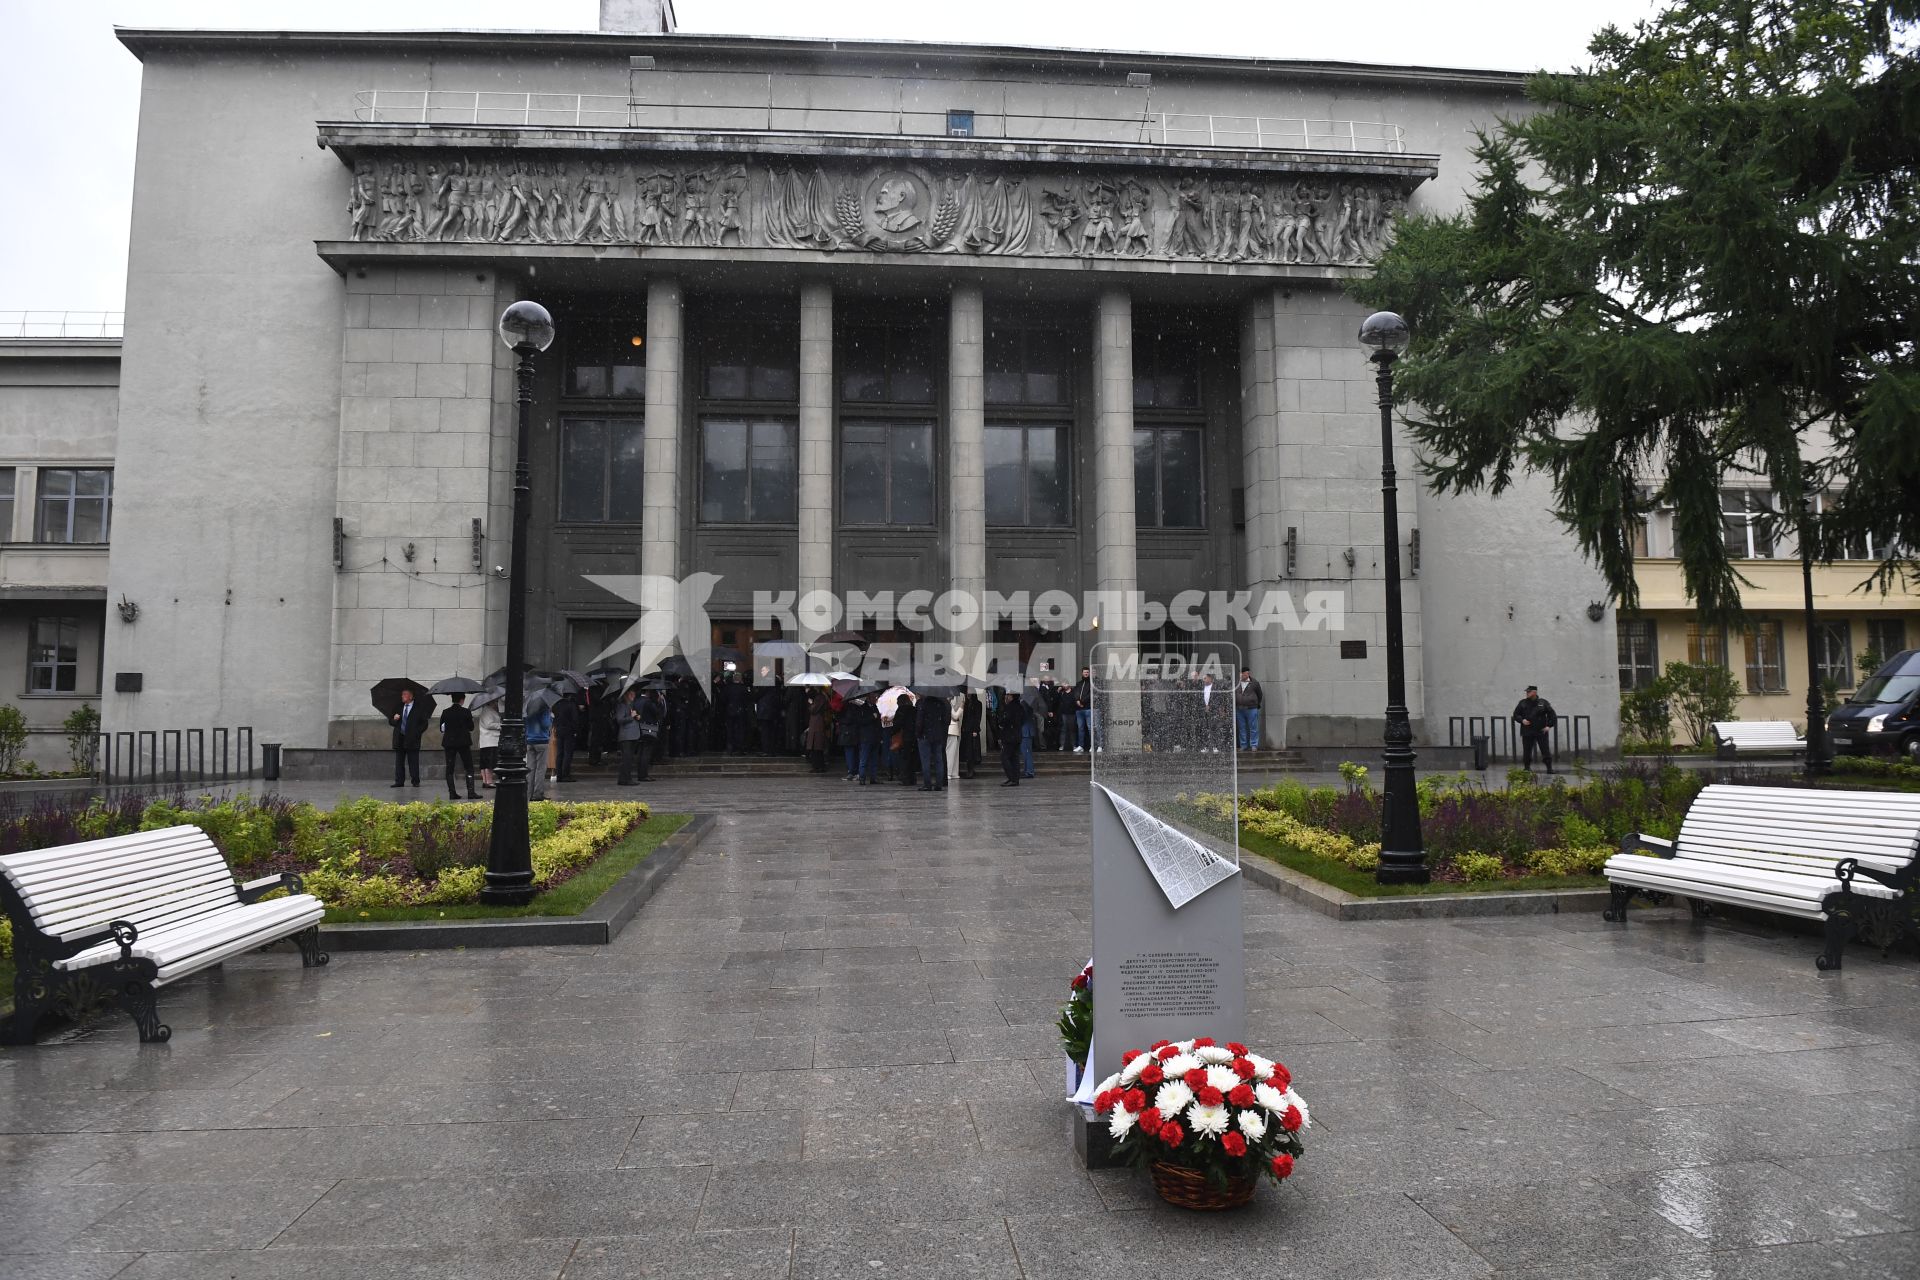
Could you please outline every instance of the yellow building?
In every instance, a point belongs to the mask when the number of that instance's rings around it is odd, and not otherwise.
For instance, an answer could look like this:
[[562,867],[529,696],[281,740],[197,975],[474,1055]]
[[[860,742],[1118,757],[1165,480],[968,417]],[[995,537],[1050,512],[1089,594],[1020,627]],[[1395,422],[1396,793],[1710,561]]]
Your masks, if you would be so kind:
[[[1636,562],[1639,610],[1618,617],[1619,680],[1622,693],[1649,685],[1669,661],[1708,662],[1729,667],[1745,689],[1736,714],[1746,720],[1789,720],[1805,732],[1808,657],[1801,562],[1791,533],[1769,536],[1765,515],[1774,499],[1763,487],[1729,487],[1722,492],[1723,534],[1744,580],[1742,599],[1750,620],[1744,628],[1716,628],[1702,624],[1685,590],[1680,564],[1674,557],[1670,514],[1656,512],[1642,532]],[[1885,656],[1920,644],[1920,596],[1902,588],[1883,594],[1874,586],[1862,586],[1877,566],[1879,547],[1856,547],[1858,557],[1812,566],[1820,677],[1845,696],[1869,673],[1861,670],[1862,654]]]

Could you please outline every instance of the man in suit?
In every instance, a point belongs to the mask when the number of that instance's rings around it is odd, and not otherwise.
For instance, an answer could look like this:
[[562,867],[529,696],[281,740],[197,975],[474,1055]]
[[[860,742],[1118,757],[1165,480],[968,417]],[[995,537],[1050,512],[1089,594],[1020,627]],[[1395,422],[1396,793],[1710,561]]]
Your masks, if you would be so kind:
[[951,706],[947,698],[935,695],[920,697],[915,707],[919,741],[917,745],[922,778],[918,789],[922,791],[941,791],[946,789],[947,781],[946,741],[951,731]]
[[445,759],[447,784],[451,800],[461,798],[455,786],[457,764],[462,765],[466,784],[466,799],[480,799],[474,785],[474,767],[472,749],[475,724],[473,713],[464,706],[465,694],[455,693],[451,696],[451,704],[441,716],[442,743]]
[[400,695],[402,704],[392,718],[392,746],[395,756],[395,779],[391,786],[397,788],[407,785],[410,774],[411,786],[419,787],[420,763],[420,744],[429,723],[429,716],[415,704],[412,689],[403,689]]
[[996,722],[1002,766],[1006,778],[1002,786],[1018,786],[1022,775],[1022,742],[1030,743],[1024,732],[1029,726],[1029,706],[1016,691],[1001,690]]

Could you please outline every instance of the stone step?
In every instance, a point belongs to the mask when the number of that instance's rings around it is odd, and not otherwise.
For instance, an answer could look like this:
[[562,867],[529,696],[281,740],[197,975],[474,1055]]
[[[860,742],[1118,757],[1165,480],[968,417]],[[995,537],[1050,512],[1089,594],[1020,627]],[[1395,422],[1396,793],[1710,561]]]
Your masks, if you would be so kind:
[[[652,770],[657,777],[744,777],[807,776],[811,771],[804,757],[708,754],[694,757],[656,762]],[[1266,750],[1239,754],[1238,768],[1241,773],[1270,773],[1309,772],[1312,767],[1301,752],[1290,750]],[[1034,769],[1037,775],[1086,774],[1096,758],[1086,753],[1036,752]],[[576,773],[582,777],[613,777],[618,768],[611,760],[597,769],[577,760]],[[998,756],[982,761],[982,771],[998,773]],[[837,757],[829,757],[828,775],[838,774]],[[1171,758],[1178,758],[1184,753],[1170,753]]]

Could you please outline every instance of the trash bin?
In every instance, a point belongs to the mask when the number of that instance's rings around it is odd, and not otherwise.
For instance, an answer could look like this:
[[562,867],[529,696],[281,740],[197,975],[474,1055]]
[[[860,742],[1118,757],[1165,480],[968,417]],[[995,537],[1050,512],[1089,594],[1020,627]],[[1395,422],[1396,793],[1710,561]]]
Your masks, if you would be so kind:
[[1473,735],[1470,740],[1473,754],[1473,766],[1476,770],[1485,771],[1489,766],[1489,735]]
[[262,776],[264,781],[278,781],[281,776],[281,743],[263,743],[262,748]]

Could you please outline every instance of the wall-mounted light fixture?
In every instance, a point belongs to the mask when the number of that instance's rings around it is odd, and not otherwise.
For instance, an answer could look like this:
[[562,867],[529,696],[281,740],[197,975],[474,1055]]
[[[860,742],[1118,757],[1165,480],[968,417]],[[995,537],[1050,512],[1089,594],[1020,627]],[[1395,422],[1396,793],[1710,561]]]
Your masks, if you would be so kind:
[[333,567],[337,570],[344,569],[344,556],[345,546],[344,521],[342,517],[336,516],[332,520],[333,532]]
[[1290,577],[1294,575],[1297,564],[1297,552],[1298,548],[1297,527],[1288,527],[1285,540],[1285,574]]
[[483,555],[483,523],[481,518],[475,516],[471,521],[471,560],[473,568],[476,572],[482,571],[484,566]]
[[117,607],[123,622],[130,625],[136,621],[140,611],[139,605],[130,599],[123,593]]
[[1589,603],[1586,609],[1587,615],[1592,622],[1598,623],[1603,620],[1606,610],[1606,603],[1597,599]]
[[1415,528],[1410,532],[1409,543],[1409,559],[1410,577],[1418,578],[1421,565],[1421,542],[1419,529]]

